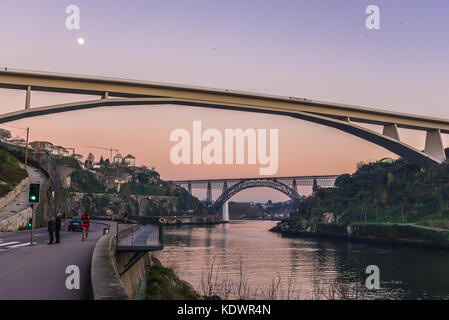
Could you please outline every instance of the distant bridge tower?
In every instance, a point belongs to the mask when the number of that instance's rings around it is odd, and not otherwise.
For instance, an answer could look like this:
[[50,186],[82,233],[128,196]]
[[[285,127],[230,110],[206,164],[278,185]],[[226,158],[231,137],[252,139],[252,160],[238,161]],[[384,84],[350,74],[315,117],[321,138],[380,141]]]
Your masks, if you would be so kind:
[[296,179],[293,179],[292,186],[293,189],[297,192],[298,192],[297,183]]
[[[229,210],[228,201],[226,201],[222,207],[222,221],[229,221]],[[228,188],[227,183],[227,181],[224,181],[223,188],[222,192],[224,193]]]
[[318,191],[318,187],[319,189],[318,185],[317,180],[315,177],[313,181],[313,186],[312,190],[313,192],[313,196],[316,196]]
[[212,190],[211,183],[212,182],[208,181],[207,186],[206,203],[208,206],[212,204]]
[[192,186],[190,181],[188,184],[188,193],[186,197],[186,208],[187,212],[192,209]]

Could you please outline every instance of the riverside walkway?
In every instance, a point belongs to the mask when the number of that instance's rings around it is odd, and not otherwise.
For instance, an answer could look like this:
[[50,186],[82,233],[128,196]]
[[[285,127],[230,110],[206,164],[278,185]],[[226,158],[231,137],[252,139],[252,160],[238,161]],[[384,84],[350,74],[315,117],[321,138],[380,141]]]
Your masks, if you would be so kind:
[[159,226],[155,225],[136,225],[118,224],[119,228],[119,234],[124,233],[124,235],[120,236],[117,245],[117,251],[146,251],[161,250],[163,245],[162,244],[160,230]]
[[[102,230],[105,225],[92,221],[88,241],[81,241],[81,232],[68,232],[66,224],[62,227],[61,240],[59,244],[48,245],[48,232],[44,229],[36,230],[34,239],[37,243],[34,247],[24,246],[0,253],[0,300],[18,299],[33,300],[85,300],[91,298],[90,268],[93,251],[97,242],[102,235]],[[79,267],[80,273],[80,290],[70,290],[66,288],[66,280],[69,275],[65,273],[68,265],[75,265]],[[30,230],[10,233],[0,233],[0,239],[4,242],[29,242],[30,236]]]

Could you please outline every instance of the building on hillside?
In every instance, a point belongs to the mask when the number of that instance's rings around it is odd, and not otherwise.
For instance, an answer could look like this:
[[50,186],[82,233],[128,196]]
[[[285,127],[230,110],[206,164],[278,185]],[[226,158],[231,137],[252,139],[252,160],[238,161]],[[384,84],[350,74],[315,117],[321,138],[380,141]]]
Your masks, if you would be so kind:
[[0,128],[0,140],[5,141],[11,138],[11,132],[8,130]]
[[135,157],[129,154],[127,156],[123,158],[123,164],[127,165],[128,166],[135,166]]
[[123,160],[123,159],[120,153],[117,153],[113,158],[113,164],[121,164]]
[[63,147],[61,146],[53,146],[51,154],[58,156],[67,157],[69,156],[69,151]]
[[79,154],[74,154],[72,157],[81,162],[81,163],[84,162],[84,156]]
[[9,140],[8,142],[15,145],[23,147],[26,147],[26,141],[23,139],[11,139],[13,140]]
[[53,151],[53,144],[49,142],[45,141],[34,141],[30,143],[31,148],[32,148],[37,151],[46,151],[50,153],[54,152]]

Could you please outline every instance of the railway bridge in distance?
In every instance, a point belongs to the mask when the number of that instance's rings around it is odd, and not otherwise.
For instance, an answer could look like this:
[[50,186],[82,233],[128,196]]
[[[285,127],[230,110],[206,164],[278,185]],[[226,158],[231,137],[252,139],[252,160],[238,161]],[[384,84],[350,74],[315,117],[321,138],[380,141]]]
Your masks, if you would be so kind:
[[[246,189],[260,187],[268,187],[280,191],[294,201],[298,202],[302,199],[298,191],[298,186],[313,186],[330,187],[334,186],[335,181],[338,175],[315,175],[311,176],[294,176],[272,177],[241,178],[221,179],[176,180],[170,181],[187,189],[188,193],[186,201],[186,210],[192,209],[192,189],[206,189],[206,198],[205,203],[210,214],[219,214],[221,209],[223,221],[229,221],[228,200],[236,194]],[[214,202],[212,191],[213,189],[222,191],[219,196]]]

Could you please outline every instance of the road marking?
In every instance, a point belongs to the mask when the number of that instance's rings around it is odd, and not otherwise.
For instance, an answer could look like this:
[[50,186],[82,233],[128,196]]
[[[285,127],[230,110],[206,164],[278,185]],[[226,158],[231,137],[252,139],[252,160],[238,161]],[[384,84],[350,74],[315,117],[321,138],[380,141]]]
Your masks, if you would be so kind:
[[[15,245],[10,246],[6,247],[10,249],[12,248],[15,248],[27,246],[30,246],[30,242],[26,243],[23,243]],[[37,242],[33,242],[33,245],[37,244]]]
[[0,246],[5,246],[17,244],[20,242],[12,241],[14,242],[9,242],[0,244]]

